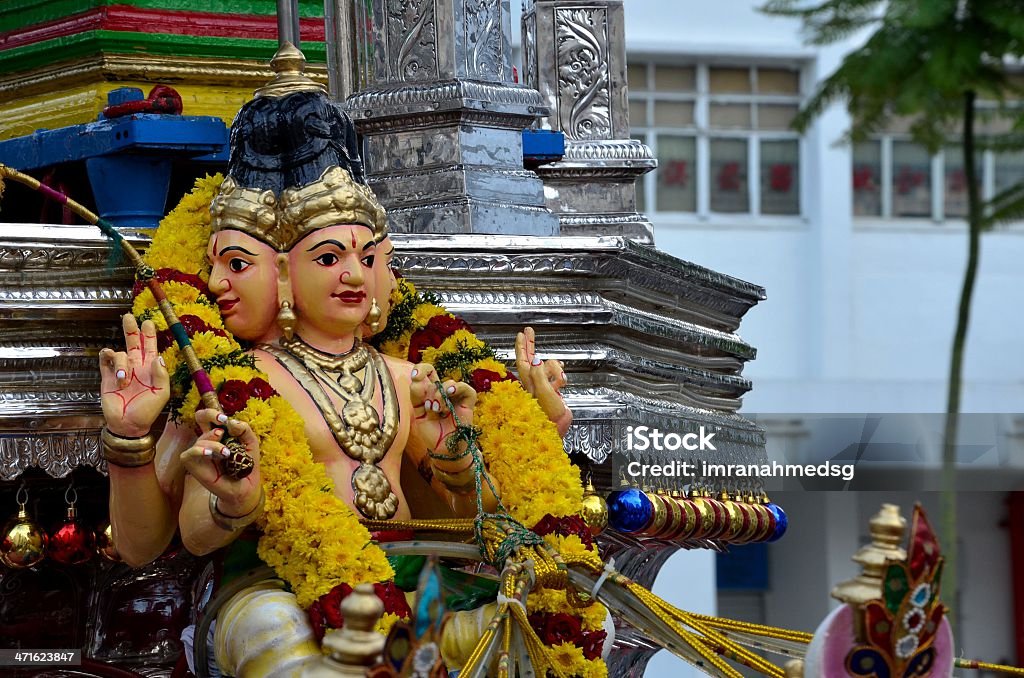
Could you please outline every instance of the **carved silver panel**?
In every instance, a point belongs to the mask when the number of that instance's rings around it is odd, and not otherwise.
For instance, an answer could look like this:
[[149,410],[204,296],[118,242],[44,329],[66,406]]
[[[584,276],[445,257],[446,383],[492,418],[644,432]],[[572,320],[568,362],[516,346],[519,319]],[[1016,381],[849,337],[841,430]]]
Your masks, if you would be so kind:
[[65,477],[78,466],[104,467],[99,450],[99,431],[75,431],[48,434],[44,433],[21,435],[0,434],[0,480],[12,480],[30,467],[38,467],[55,477]]
[[567,140],[607,139],[611,137],[611,120],[607,45],[608,41],[607,16],[603,8],[588,7],[584,8],[572,7],[555,9],[555,32],[557,48],[558,78],[558,114]]
[[437,30],[434,0],[388,0],[386,17],[387,27],[387,71],[391,78],[405,82],[427,81],[438,77]]
[[464,32],[466,71],[467,78],[498,79],[506,72],[502,53],[501,6],[499,0],[464,0]]

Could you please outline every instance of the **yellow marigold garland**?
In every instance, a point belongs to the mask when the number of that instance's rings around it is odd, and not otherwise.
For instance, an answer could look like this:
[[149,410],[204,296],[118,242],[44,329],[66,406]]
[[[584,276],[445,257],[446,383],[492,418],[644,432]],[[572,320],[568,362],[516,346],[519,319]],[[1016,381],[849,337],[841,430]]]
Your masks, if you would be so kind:
[[[531,528],[548,514],[558,517],[578,515],[582,509],[583,491],[578,470],[569,460],[556,427],[547,417],[536,400],[516,381],[491,381],[489,390],[479,392],[474,418],[481,431],[480,448],[489,471],[500,489],[502,502],[512,517]],[[412,335],[426,327],[432,318],[443,315],[453,317],[427,295],[418,294],[412,282],[402,278],[392,298],[393,310],[380,351],[407,361]],[[490,351],[486,344],[466,329],[457,329],[437,346],[423,349],[420,360],[437,365],[452,364],[461,366],[446,372],[438,366],[441,378],[469,380],[474,370],[487,370],[505,378],[509,374],[504,364],[492,357],[474,358],[481,350]],[[608,614],[604,606],[596,602],[584,608],[572,608],[564,590],[537,588],[528,595],[527,604],[530,612],[562,613],[569,612],[580,618],[583,631],[600,631]],[[569,643],[549,647],[553,659],[566,674],[583,678],[606,678],[608,669],[601,657],[589,661],[575,645]],[[578,537],[552,534],[544,538],[558,552],[567,555],[588,549]]]

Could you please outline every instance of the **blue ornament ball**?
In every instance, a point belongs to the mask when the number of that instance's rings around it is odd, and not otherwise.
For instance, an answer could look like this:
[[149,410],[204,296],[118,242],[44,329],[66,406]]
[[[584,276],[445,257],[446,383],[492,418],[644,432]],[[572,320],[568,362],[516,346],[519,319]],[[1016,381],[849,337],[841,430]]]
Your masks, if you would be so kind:
[[788,518],[784,510],[772,501],[765,506],[771,511],[775,518],[775,529],[771,537],[767,539],[767,542],[774,542],[782,538],[786,531],[788,526]]
[[640,489],[634,488],[613,491],[607,499],[609,524],[614,528],[624,533],[632,533],[640,531],[647,527],[653,517],[653,505],[650,499]]

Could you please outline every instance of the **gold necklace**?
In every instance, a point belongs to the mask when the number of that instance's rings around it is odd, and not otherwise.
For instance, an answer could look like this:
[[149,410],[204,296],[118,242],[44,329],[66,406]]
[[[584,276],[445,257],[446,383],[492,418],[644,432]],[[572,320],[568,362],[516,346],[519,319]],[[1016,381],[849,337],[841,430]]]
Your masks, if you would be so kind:
[[[280,339],[280,347],[269,345],[263,346],[295,379],[314,401],[342,451],[350,458],[361,463],[351,478],[356,507],[364,516],[374,519],[389,519],[397,513],[398,500],[386,475],[377,465],[388,452],[397,434],[399,421],[399,409],[393,380],[385,363],[378,353],[358,340],[350,351],[341,355],[331,355],[315,349],[296,336],[292,340]],[[375,387],[381,385],[383,423],[373,404]],[[325,386],[344,403],[340,412],[325,391]]]

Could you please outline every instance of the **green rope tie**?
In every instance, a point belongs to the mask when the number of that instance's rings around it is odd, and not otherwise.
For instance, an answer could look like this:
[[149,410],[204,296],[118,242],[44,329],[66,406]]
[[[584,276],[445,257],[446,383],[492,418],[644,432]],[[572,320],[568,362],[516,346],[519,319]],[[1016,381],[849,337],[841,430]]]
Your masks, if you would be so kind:
[[[474,535],[483,560],[496,569],[501,570],[516,551],[526,546],[545,545],[544,539],[514,519],[503,505],[499,494],[486,472],[478,442],[483,432],[477,427],[461,423],[441,382],[436,382],[438,392],[443,399],[456,424],[456,430],[448,436],[447,447],[450,454],[444,455],[431,453],[429,456],[434,459],[454,461],[471,454],[475,485],[477,514],[474,519]],[[506,536],[495,551],[493,560],[488,556],[483,531],[484,523],[490,519],[497,523],[504,529]],[[484,481],[497,500],[498,504],[496,513],[486,513],[483,508],[482,498]],[[462,442],[466,442],[466,449],[461,452],[457,451]]]

